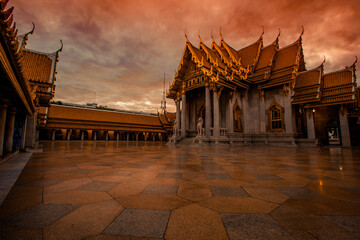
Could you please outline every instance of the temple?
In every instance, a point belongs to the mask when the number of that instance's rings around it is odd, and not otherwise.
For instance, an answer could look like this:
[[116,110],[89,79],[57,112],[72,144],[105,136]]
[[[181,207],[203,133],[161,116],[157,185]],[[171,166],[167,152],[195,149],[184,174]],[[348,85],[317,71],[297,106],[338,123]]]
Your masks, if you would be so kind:
[[188,39],[185,32],[186,42],[181,61],[166,97],[174,100],[176,104],[176,119],[174,127],[174,133],[170,141],[174,143],[183,142],[202,142],[252,144],[263,144],[314,145],[318,144],[350,146],[359,144],[359,89],[356,82],[355,67],[356,61],[350,66],[336,72],[324,73],[324,60],[317,68],[306,70],[302,44],[303,28],[301,34],[293,43],[283,47],[279,46],[280,30],[275,40],[267,46],[263,45],[263,31],[258,39],[254,43],[239,50],[232,48],[224,39],[220,31],[221,38],[220,43],[216,43],[212,35],[212,43],[210,48],[204,43],[199,35],[200,42],[197,48]]
[[51,53],[44,53],[26,49],[26,46],[29,36],[33,34],[35,29],[34,23],[32,30],[22,35],[18,35],[16,24],[13,19],[13,7],[5,9],[8,1],[0,0],[0,23],[1,33],[0,56],[0,74],[1,78],[0,91],[0,158],[6,154],[11,153],[16,149],[36,148],[37,144],[39,128],[39,122],[42,117],[38,114],[41,107],[48,108],[51,100],[54,95],[56,75],[56,64],[58,60],[59,53],[62,49],[62,43],[60,49]]
[[8,0],[0,0],[0,27],[1,31],[0,48],[0,163],[11,157],[17,150],[24,151],[37,148],[40,140],[93,140],[158,141],[167,140],[171,132],[175,114],[166,111],[164,97],[162,104],[162,113],[154,114],[113,109],[100,106],[92,106],[54,102],[56,74],[57,64],[59,60],[59,54],[63,48],[62,40],[59,49],[53,52],[47,53],[26,48],[27,42],[35,30],[35,23],[29,32],[19,35],[13,17],[13,7],[7,7]]

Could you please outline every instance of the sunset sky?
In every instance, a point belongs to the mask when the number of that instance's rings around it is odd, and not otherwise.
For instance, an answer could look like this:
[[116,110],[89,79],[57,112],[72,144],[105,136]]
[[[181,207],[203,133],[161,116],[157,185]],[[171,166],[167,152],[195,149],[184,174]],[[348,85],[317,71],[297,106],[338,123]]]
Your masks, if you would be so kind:
[[[307,70],[318,66],[326,55],[325,73],[341,69],[352,64],[356,55],[360,56],[360,1],[356,0],[343,1],[283,0],[262,1],[250,0],[223,0],[219,1],[207,0],[189,1],[139,0],[10,0],[7,7],[14,6],[14,19],[21,34],[31,31],[33,21],[37,25],[34,35],[30,36],[27,47],[44,52],[55,52],[60,46],[59,39],[64,41],[64,48],[58,64],[55,100],[74,103],[89,103],[94,101],[96,94],[96,103],[110,107],[138,111],[155,112],[160,107],[163,85],[163,76],[165,72],[167,89],[179,64],[185,45],[184,29],[186,28],[189,39],[196,47],[200,43],[197,35],[199,30],[203,41],[211,46],[210,30],[212,30],[216,41],[220,42],[219,29],[221,27],[225,41],[234,48],[238,50],[256,41],[262,32],[261,24],[265,27],[264,42],[265,46],[274,41],[278,33],[278,28],[281,28],[280,47],[290,44],[300,36],[302,24],[304,26],[303,45]],[[174,101],[167,99],[169,111],[174,111]]]

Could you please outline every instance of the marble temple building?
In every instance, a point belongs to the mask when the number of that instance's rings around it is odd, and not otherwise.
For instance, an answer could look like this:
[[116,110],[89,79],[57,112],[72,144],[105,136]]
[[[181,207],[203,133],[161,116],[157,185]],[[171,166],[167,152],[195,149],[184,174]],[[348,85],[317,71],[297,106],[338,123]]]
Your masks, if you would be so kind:
[[170,142],[203,142],[251,144],[296,144],[317,146],[315,144],[348,146],[359,145],[360,132],[359,109],[359,98],[355,72],[355,62],[350,66],[335,72],[324,73],[324,60],[317,68],[306,70],[302,41],[303,30],[295,41],[286,46],[279,47],[280,29],[277,38],[267,46],[263,45],[263,32],[257,41],[239,50],[234,49],[224,39],[220,31],[221,41],[217,44],[211,34],[212,42],[210,48],[204,43],[199,35],[200,42],[197,48],[187,39],[181,61],[169,90],[167,97],[174,100],[176,104],[176,119],[173,136]]

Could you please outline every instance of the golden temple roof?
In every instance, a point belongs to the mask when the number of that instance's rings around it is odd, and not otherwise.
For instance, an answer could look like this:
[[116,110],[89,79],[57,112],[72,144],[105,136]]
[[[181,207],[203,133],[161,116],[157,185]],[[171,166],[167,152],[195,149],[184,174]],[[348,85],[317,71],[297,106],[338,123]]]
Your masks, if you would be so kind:
[[25,78],[28,80],[45,83],[49,83],[51,75],[53,61],[46,55],[27,50],[23,51],[24,58],[22,68],[23,69]]

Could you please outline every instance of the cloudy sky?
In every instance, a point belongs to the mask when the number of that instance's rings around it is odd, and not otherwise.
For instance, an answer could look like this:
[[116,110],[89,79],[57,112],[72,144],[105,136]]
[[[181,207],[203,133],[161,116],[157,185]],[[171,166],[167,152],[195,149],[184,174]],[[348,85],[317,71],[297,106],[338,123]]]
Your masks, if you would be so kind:
[[[360,1],[356,0],[341,1],[285,0],[260,1],[254,0],[199,0],[195,1],[187,0],[176,1],[154,0],[10,0],[8,7],[15,6],[14,15],[20,34],[27,32],[32,28],[31,22],[35,22],[36,28],[34,35],[30,37],[27,47],[45,52],[55,52],[60,46],[59,39],[64,41],[64,48],[58,64],[55,100],[76,103],[87,103],[95,101],[99,104],[122,109],[156,112],[162,98],[163,76],[165,72],[166,88],[179,64],[185,45],[184,29],[186,28],[189,39],[196,46],[200,43],[197,34],[199,29],[203,41],[211,46],[210,32],[212,29],[216,41],[221,40],[218,33],[221,26],[224,39],[237,50],[256,41],[262,32],[261,24],[265,27],[264,45],[273,42],[281,27],[280,47],[294,42],[299,36],[302,24],[304,26],[303,45],[307,70],[318,66],[326,55],[325,72],[335,71],[353,63],[355,54],[360,57]],[[174,110],[173,100],[167,99],[169,110]]]

